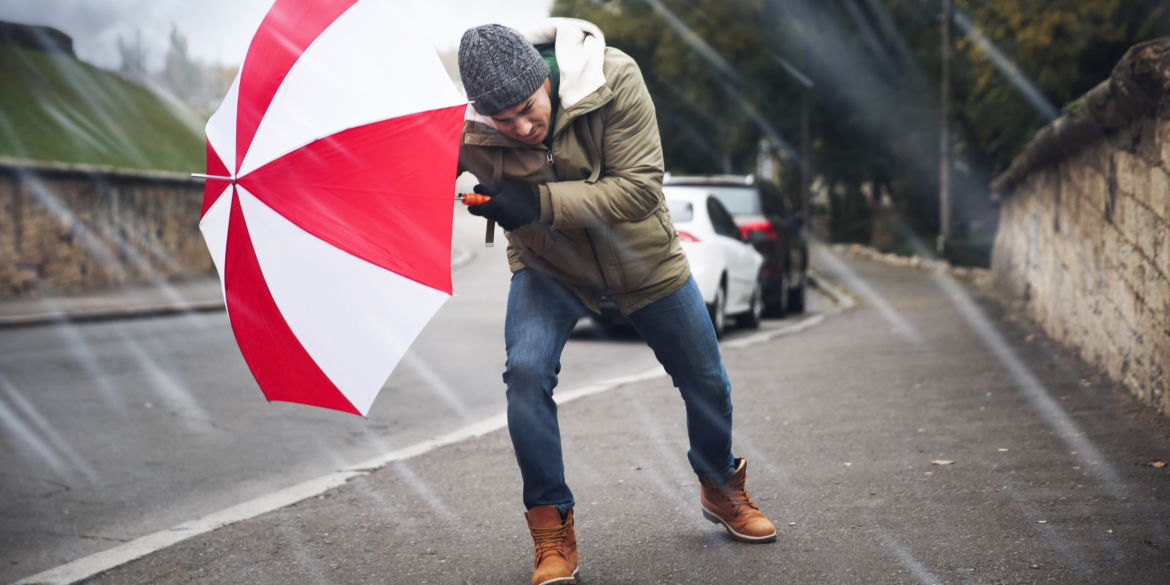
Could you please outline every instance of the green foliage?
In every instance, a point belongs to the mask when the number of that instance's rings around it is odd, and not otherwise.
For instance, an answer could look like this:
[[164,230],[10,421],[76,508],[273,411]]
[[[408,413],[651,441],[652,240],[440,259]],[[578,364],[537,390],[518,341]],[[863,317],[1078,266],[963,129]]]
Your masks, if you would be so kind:
[[[971,17],[982,32],[1009,58],[1016,69],[1033,82],[1043,95],[1058,108],[1070,103],[1109,76],[1113,66],[1132,45],[1170,32],[1167,28],[1169,14],[1166,7],[1146,0],[1050,0],[1043,2],[1028,0],[958,0],[958,7]],[[956,42],[968,75],[960,80],[963,92],[957,95],[957,114],[963,118],[971,146],[985,158],[993,174],[1004,170],[1037,130],[1047,122],[989,60],[985,51],[969,38],[961,38]]]
[[[675,174],[753,172],[761,136],[799,145],[802,86],[779,64],[778,57],[804,71],[817,84],[811,91],[812,169],[829,193],[833,237],[863,241],[873,233],[870,204],[860,193],[861,184],[891,195],[898,226],[917,234],[938,234],[940,47],[940,0],[554,0],[553,15],[591,20],[605,32],[608,44],[626,51],[639,62],[656,105],[668,170]],[[1007,58],[1009,71],[1028,81],[1056,111],[1107,78],[1116,62],[1132,44],[1170,32],[1170,9],[1160,0],[956,0],[957,9]],[[988,55],[984,47],[957,29],[951,68],[954,225],[950,229],[955,238],[989,241],[982,226],[994,226],[996,211],[988,196],[988,182],[1006,167],[1047,120]],[[959,257],[983,258],[984,243],[957,250]],[[885,241],[909,236],[884,234]],[[780,180],[791,184],[791,173]]]
[[1066,119],[1071,118],[1080,110],[1084,102],[1084,94],[1082,96],[1066,104],[1062,108],[1062,117]]
[[[668,170],[677,173],[747,173],[754,168],[757,144],[764,131],[751,118],[751,111],[758,111],[783,137],[797,136],[797,119],[780,111],[799,100],[797,89],[780,71],[770,55],[770,29],[760,25],[767,17],[764,0],[717,0],[633,1],[555,0],[552,11],[553,16],[575,17],[595,23],[606,34],[607,44],[630,54],[639,64],[655,102]],[[667,24],[673,15],[735,70],[731,76],[711,63],[684,35]]]
[[872,211],[866,199],[856,185],[842,185],[840,189],[834,189],[830,195],[832,208],[835,212],[831,215],[829,224],[831,238],[836,242],[863,243],[869,244],[873,236]]
[[114,74],[84,63],[69,55],[51,54],[0,43],[0,98],[0,155],[28,159],[104,165],[131,168],[200,172],[205,166],[205,146],[202,130],[204,120],[184,106],[167,100]]

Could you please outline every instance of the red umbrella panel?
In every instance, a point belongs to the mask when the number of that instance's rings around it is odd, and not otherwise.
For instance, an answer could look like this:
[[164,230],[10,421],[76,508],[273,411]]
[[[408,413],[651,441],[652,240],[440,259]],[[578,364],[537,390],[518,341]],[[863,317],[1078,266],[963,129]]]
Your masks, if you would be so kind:
[[276,0],[253,39],[240,72],[223,103],[207,124],[209,175],[229,178],[207,182],[200,226],[221,278],[230,322],[244,357],[267,399],[301,403],[365,415],[388,376],[419,333],[452,292],[450,265],[454,181],[465,101],[453,85],[406,2],[389,0]]

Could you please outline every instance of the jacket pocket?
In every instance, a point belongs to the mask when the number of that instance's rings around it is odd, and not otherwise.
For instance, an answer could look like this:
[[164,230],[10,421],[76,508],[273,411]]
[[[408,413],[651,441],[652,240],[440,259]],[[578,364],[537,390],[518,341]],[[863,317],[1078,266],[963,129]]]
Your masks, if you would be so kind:
[[554,241],[549,232],[548,228],[538,223],[530,223],[510,232],[510,236],[511,241],[520,244],[526,252],[538,256],[542,256],[554,245]]
[[650,275],[670,249],[674,233],[667,228],[668,222],[664,218],[665,209],[661,207],[649,216],[639,221],[617,224],[610,227],[611,232],[609,242],[620,273],[623,291],[636,290]]

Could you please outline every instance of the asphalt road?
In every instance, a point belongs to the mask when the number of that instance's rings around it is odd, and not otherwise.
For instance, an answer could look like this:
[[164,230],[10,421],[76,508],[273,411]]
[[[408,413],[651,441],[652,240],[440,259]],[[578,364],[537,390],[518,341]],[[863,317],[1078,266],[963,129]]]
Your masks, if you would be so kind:
[[[1168,470],[1145,464],[1169,457],[1170,425],[1053,349],[1024,324],[953,283],[911,270],[821,255],[816,265],[858,293],[861,305],[805,331],[739,349],[725,344],[724,359],[735,390],[735,452],[748,459],[748,489],[781,531],[776,544],[746,545],[734,542],[699,514],[697,481],[688,469],[683,404],[665,376],[566,403],[560,410],[569,481],[574,490],[583,584],[715,583],[1064,584],[1166,584],[1170,562],[1170,515],[1165,498]],[[86,581],[94,585],[147,583],[254,584],[435,584],[528,583],[533,554],[519,502],[520,480],[505,430],[391,464],[312,499],[197,536]]]
[[[463,426],[504,410],[502,325],[509,279],[504,246],[483,247],[483,221],[457,208],[454,241],[475,253],[472,261],[454,272],[455,295],[441,310],[388,381],[367,419],[293,404],[266,402],[241,358],[224,313],[72,325],[57,325],[0,331],[0,535],[0,584],[15,580]],[[561,378],[566,387],[642,372],[657,364],[651,352],[635,337],[608,338],[583,322],[566,350]]]

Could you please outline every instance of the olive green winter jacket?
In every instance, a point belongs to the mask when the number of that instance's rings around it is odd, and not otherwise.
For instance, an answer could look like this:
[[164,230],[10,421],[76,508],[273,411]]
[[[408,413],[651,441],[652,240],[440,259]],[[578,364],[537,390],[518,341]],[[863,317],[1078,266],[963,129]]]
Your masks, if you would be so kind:
[[636,62],[622,51],[604,46],[600,31],[587,22],[552,18],[544,29],[526,35],[536,44],[557,39],[557,55],[561,68],[561,105],[555,117],[551,150],[543,144],[530,146],[503,135],[492,126],[490,118],[480,116],[469,106],[460,155],[460,172],[467,170],[482,182],[496,182],[505,177],[540,185],[541,220],[507,233],[509,263],[513,272],[527,267],[552,275],[569,287],[592,310],[597,312],[602,295],[611,297],[625,316],[680,289],[691,273],[670,218],[662,195],[663,158],[654,107]]

